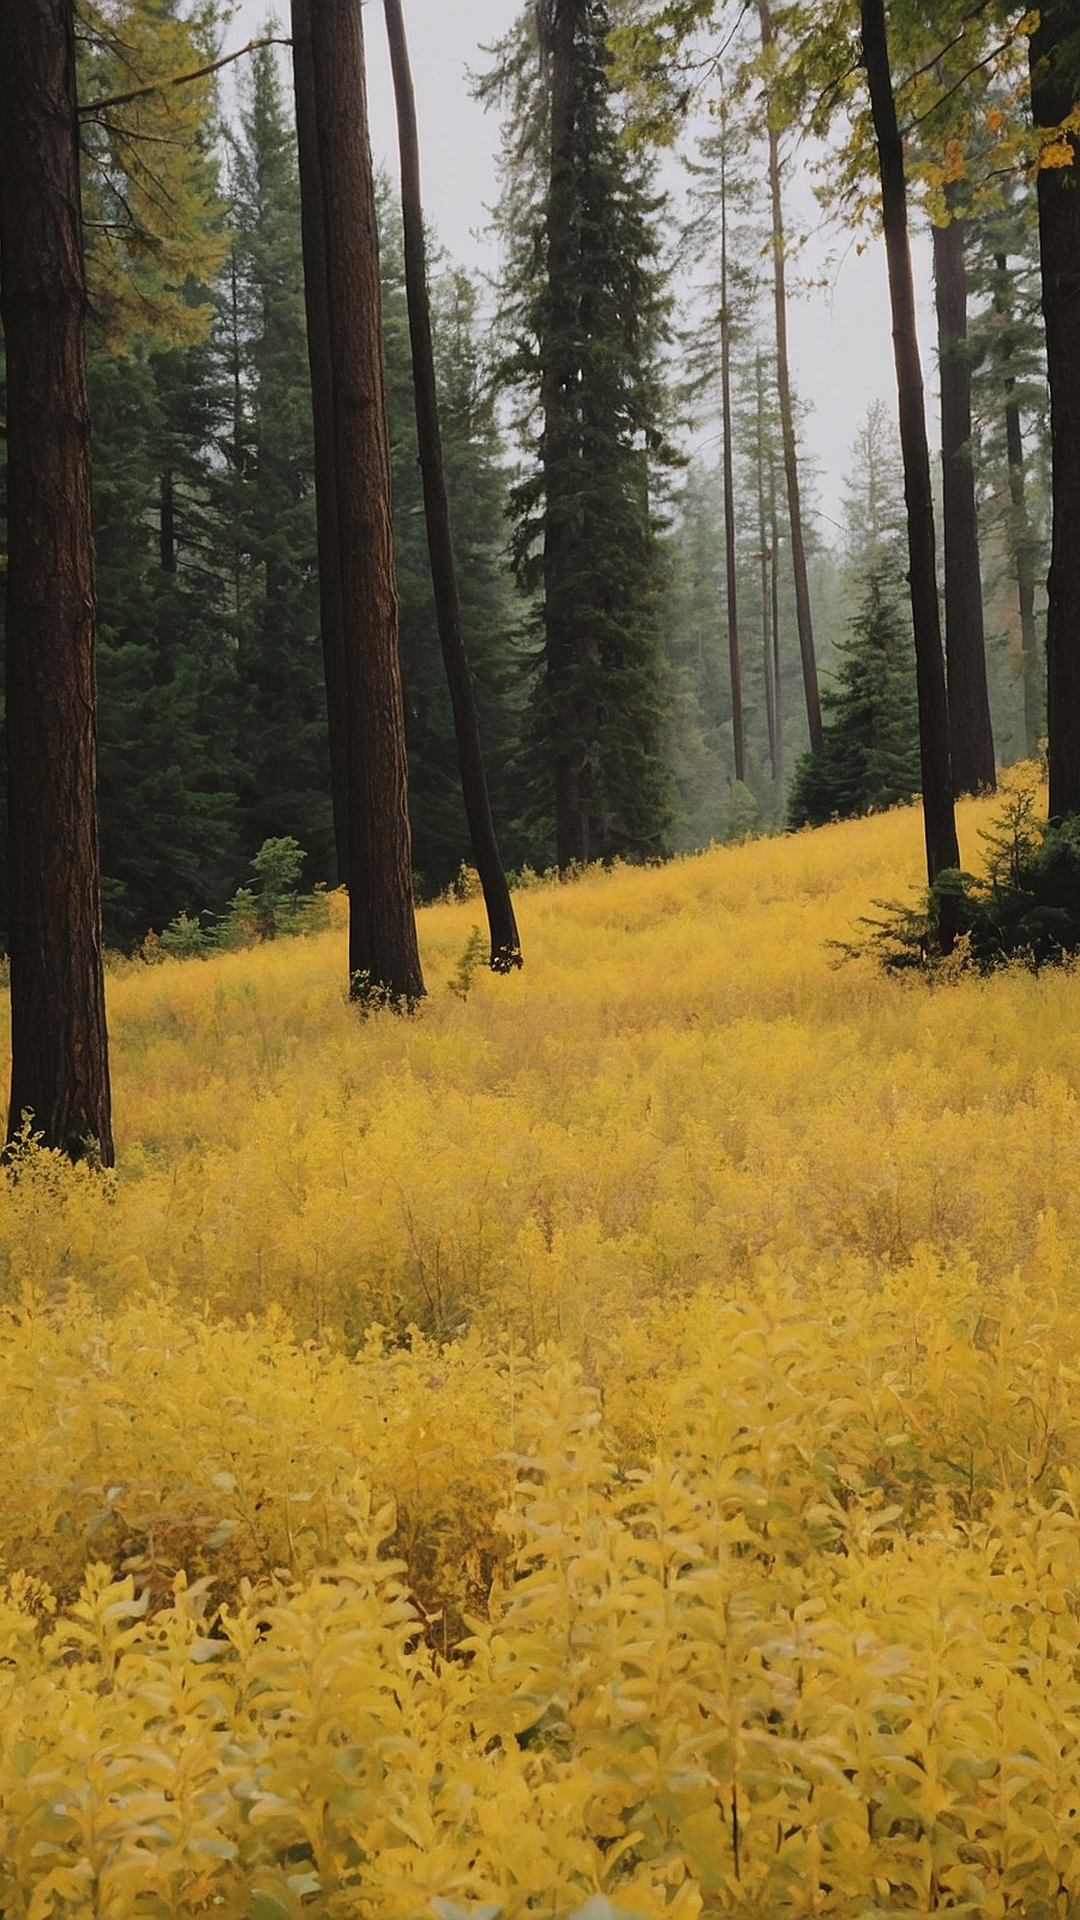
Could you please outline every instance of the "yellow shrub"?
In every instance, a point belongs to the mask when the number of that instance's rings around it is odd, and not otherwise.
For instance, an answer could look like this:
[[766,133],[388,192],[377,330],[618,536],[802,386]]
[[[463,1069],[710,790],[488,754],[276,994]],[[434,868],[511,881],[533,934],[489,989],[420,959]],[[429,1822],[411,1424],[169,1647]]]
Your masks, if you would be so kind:
[[[109,1180],[30,1152],[0,1197],[0,1909],[9,1920],[216,1913],[238,1920],[415,1920],[479,1903],[566,1920],[594,1896],[644,1920],[935,1912],[1080,1919],[1080,1194],[1080,981],[1070,972],[911,988],[829,955],[870,901],[918,881],[919,816],[904,811],[875,820],[522,894],[525,973],[449,992],[476,909],[451,900],[421,916],[430,998],[415,1020],[358,1019],[344,998],[340,926],[310,939],[110,977],[120,1165]],[[972,804],[961,820],[966,848],[986,809]]]

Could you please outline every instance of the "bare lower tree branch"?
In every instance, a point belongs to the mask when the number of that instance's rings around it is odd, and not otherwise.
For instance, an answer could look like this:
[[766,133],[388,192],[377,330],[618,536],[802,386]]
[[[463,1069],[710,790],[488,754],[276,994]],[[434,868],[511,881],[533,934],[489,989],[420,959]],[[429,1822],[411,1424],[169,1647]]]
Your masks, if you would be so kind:
[[265,36],[251,41],[241,48],[199,68],[172,75],[124,92],[100,98],[81,104],[78,109],[80,115],[90,115],[128,104],[138,99],[207,77],[248,54],[270,46],[291,46],[291,39],[275,36]]

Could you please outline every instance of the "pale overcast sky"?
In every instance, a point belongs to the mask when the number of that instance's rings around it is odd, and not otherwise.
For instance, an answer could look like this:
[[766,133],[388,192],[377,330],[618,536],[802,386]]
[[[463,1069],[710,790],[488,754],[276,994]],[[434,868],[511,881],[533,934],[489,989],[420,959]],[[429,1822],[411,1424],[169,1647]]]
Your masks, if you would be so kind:
[[[495,268],[483,211],[494,199],[498,122],[471,98],[467,73],[485,68],[484,48],[508,29],[521,0],[405,0],[422,136],[426,211],[451,257],[478,274]],[[893,402],[891,345],[883,247],[875,241],[860,255],[849,246],[827,290],[816,289],[792,302],[790,333],[794,376],[800,396],[811,407],[804,428],[807,448],[818,469],[817,503],[827,539],[841,513],[842,483],[854,437],[875,397]],[[396,175],[395,132],[391,84],[379,4],[370,0],[365,6],[373,151],[377,162]],[[268,14],[267,0],[242,0],[227,39],[231,48],[258,33]],[[819,278],[827,252],[838,252],[844,243],[833,236],[827,244],[813,240],[792,272],[807,281]],[[936,404],[931,311],[924,297],[919,318],[929,406]],[[792,186],[805,226],[814,218],[808,189]],[[925,290],[929,246],[916,247],[917,266]],[[277,15],[288,20],[287,0],[278,0]]]

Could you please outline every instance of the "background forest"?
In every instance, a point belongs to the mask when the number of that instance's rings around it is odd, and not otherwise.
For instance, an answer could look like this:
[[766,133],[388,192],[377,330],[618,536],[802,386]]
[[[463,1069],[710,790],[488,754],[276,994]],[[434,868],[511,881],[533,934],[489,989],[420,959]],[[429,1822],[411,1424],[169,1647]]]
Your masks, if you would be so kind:
[[[206,81],[141,105],[135,162],[109,122],[85,129],[97,559],[100,789],[106,940],[131,950],[154,928],[182,952],[218,927],[249,927],[252,892],[336,884],[319,619],[311,410],[305,333],[298,174],[291,91],[277,46],[265,45],[240,62],[235,92]],[[649,857],[887,805],[919,790],[918,737],[899,456],[891,402],[873,405],[851,454],[842,527],[813,513],[813,424],[794,399],[812,635],[824,706],[823,751],[810,758],[778,377],[765,113],[758,86],[744,79],[742,104],[691,121],[678,140],[686,191],[665,199],[648,146],[626,144],[641,92],[617,87],[607,42],[619,10],[592,8],[589,105],[578,118],[579,173],[596,211],[580,271],[608,293],[591,332],[623,418],[622,444],[600,449],[586,512],[611,577],[562,583],[567,605],[586,605],[623,662],[618,711],[607,726],[596,821],[570,857]],[[527,12],[479,84],[504,125],[500,284],[476,286],[432,244],[436,354],[452,518],[495,817],[508,869],[566,864],[551,789],[551,686],[543,669],[541,525],[535,426],[545,291],[537,265],[539,99]],[[998,763],[1036,752],[1043,730],[1036,581],[1044,570],[1046,425],[1032,197],[1016,187],[963,220],[969,300],[968,335],[989,693]],[[416,896],[430,899],[451,883],[470,854],[427,562],[396,189],[383,179],[378,196]],[[218,49],[222,23],[210,6],[194,22],[171,0],[126,0],[83,45],[82,95],[100,98],[142,72],[178,71]],[[621,465],[641,472],[643,512],[627,516]],[[729,439],[734,524],[725,554],[724,428]],[[252,872],[264,843],[293,841],[304,859],[285,846]]]

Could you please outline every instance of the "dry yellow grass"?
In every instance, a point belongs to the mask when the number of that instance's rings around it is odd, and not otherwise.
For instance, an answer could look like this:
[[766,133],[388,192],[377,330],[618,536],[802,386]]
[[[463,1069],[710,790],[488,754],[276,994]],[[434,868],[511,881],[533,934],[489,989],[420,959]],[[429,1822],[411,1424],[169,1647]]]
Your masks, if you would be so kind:
[[[520,896],[525,973],[448,991],[478,907],[438,906],[420,916],[430,998],[415,1020],[359,1019],[344,1001],[342,932],[110,979],[120,1166],[110,1181],[38,1156],[0,1190],[0,1567],[0,1909],[13,1920],[218,1913],[230,1920],[431,1920],[434,1896],[563,1918],[597,1893],[646,1919],[954,1912],[1044,1920],[1080,1916],[1080,1120],[1080,978],[1070,972],[905,984],[831,952],[870,903],[918,884],[921,822],[908,812]],[[960,818],[969,865],[989,809],[971,804]]]

